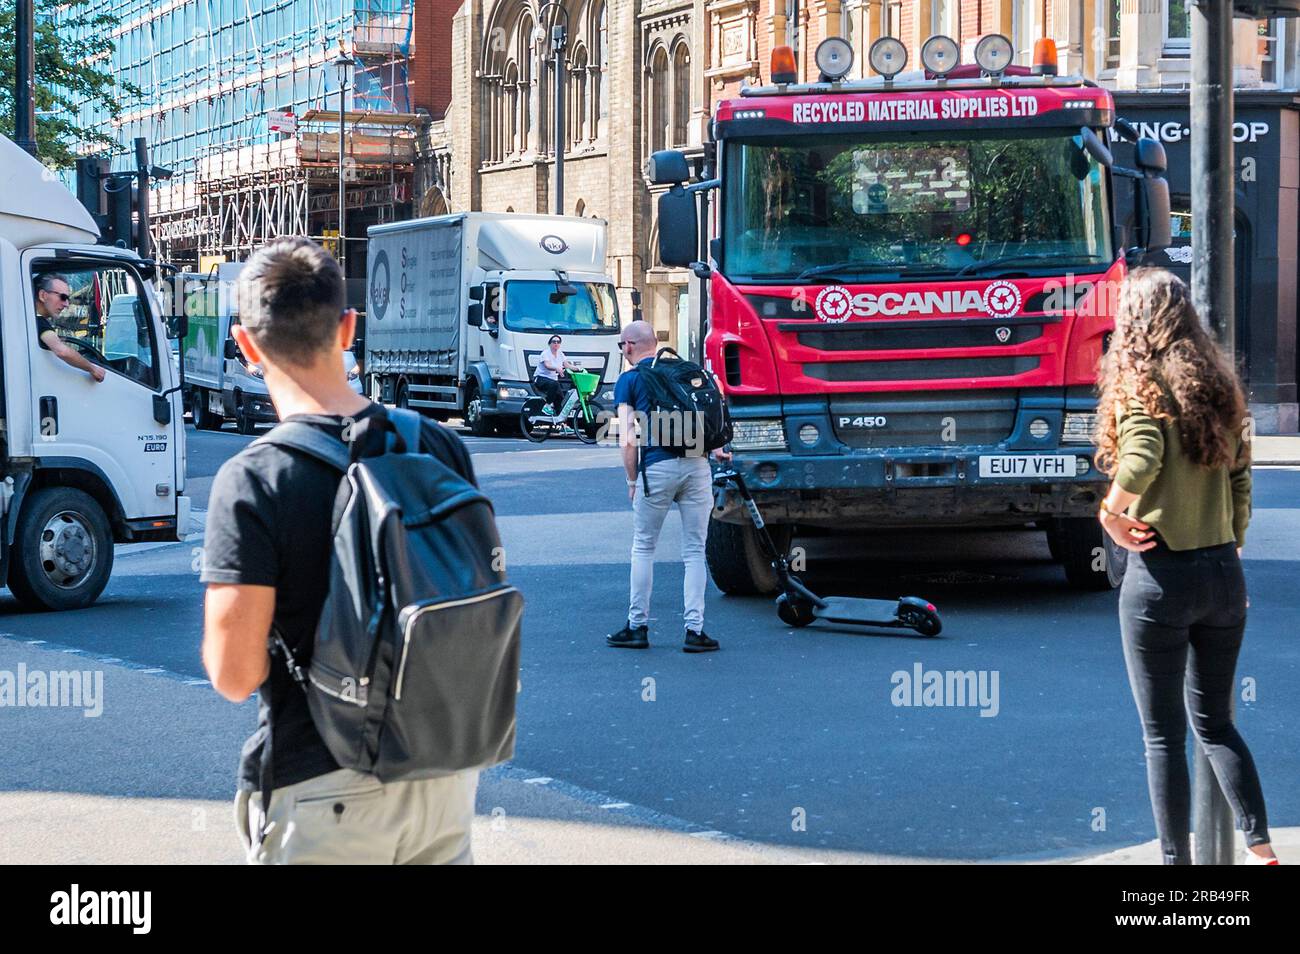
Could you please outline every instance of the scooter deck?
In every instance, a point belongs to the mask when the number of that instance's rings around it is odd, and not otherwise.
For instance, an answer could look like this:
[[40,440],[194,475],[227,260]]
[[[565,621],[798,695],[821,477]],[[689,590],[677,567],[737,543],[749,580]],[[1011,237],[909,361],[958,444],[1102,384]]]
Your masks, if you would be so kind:
[[887,625],[897,625],[899,604],[897,600],[886,600],[844,597],[823,597],[824,606],[814,606],[811,611],[815,617],[824,621],[854,624]]

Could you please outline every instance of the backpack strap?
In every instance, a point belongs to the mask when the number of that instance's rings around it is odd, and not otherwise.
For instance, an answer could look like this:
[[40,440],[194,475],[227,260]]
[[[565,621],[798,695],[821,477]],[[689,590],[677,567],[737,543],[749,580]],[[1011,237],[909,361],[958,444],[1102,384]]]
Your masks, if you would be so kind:
[[299,450],[329,465],[342,472],[346,472],[351,461],[350,451],[348,445],[317,427],[300,421],[290,421],[281,423],[266,434],[255,440],[252,444],[269,444]]
[[392,422],[397,433],[402,439],[407,453],[420,454],[420,446],[422,417],[418,411],[393,407],[387,410],[388,417]]

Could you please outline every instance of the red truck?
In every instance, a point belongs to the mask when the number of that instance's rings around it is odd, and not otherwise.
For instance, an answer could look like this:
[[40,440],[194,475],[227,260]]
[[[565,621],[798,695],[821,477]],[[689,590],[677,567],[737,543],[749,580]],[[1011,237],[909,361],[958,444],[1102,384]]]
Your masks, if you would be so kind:
[[[1124,553],[1108,545],[1094,517],[1107,483],[1092,463],[1096,368],[1111,332],[1116,286],[1129,266],[1170,243],[1164,148],[1115,117],[1110,93],[1086,80],[1055,75],[1055,50],[1040,40],[1034,67],[1010,67],[1010,43],[986,36],[974,65],[956,65],[956,43],[939,44],[946,58],[921,55],[927,70],[857,81],[841,80],[847,44],[833,38],[818,48],[819,82],[797,84],[788,48],[773,51],[773,83],[718,103],[702,160],[693,164],[679,151],[656,152],[646,166],[650,182],[671,187],[659,197],[659,251],[663,264],[690,267],[698,280],[705,362],[720,379],[733,417],[735,460],[780,545],[788,545],[797,528],[1018,526],[1045,529],[1052,552],[1074,586],[1102,589],[1119,585]],[[715,512],[706,551],[712,578],[727,593],[773,592],[775,581],[738,500],[731,496]],[[885,74],[906,55],[899,42],[886,38],[872,47],[873,66]],[[1110,148],[1113,139],[1132,142],[1135,169],[1117,165]]]

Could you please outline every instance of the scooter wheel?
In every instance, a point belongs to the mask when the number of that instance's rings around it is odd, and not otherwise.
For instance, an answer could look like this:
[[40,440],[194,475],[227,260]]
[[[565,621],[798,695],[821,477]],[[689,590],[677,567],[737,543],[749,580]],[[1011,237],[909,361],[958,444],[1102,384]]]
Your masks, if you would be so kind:
[[930,609],[920,601],[910,603],[905,600],[904,605],[899,614],[899,620],[903,626],[912,629],[922,636],[931,637],[937,636],[942,631],[942,623],[938,613]]
[[812,604],[808,601],[796,598],[792,599],[789,595],[783,593],[776,599],[777,612],[780,619],[788,625],[796,628],[807,626],[815,620]]

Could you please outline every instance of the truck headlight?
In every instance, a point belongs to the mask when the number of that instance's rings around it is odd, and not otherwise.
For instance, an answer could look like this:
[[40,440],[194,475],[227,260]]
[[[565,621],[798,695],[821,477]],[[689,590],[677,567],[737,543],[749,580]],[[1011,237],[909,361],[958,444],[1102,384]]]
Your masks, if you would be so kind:
[[528,390],[524,387],[506,386],[500,386],[498,389],[498,399],[519,398],[525,398],[529,396]]
[[347,370],[347,376],[348,380],[353,381],[357,380],[359,376],[359,367],[352,367]]
[[1066,412],[1063,426],[1062,443],[1078,443],[1089,444],[1093,442],[1093,436],[1095,429],[1097,416],[1095,412]]
[[775,419],[758,419],[756,420],[733,420],[733,438],[732,445],[736,450],[787,449],[787,443],[782,422]]
[[256,365],[246,365],[245,369],[250,376],[257,378],[263,378],[264,373],[260,366]]
[[600,400],[604,402],[614,402],[614,390],[611,388],[603,391],[600,395]]

